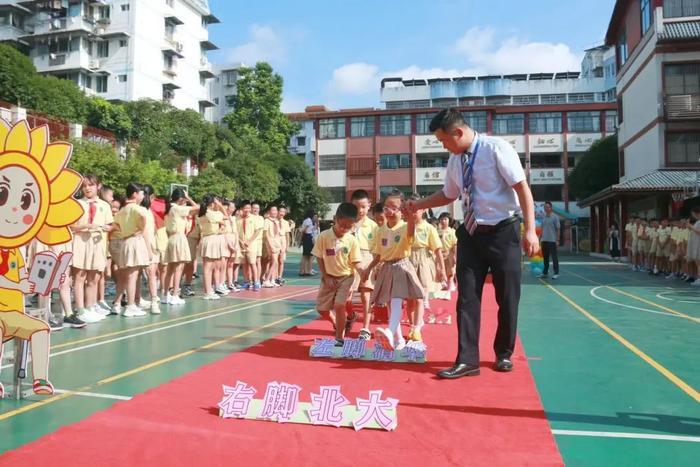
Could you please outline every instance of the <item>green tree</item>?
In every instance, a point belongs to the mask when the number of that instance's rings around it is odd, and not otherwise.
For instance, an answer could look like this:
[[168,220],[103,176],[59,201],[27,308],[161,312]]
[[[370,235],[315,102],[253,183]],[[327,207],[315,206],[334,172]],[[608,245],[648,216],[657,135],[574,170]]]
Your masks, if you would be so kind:
[[290,211],[290,217],[299,220],[307,209],[312,209],[322,216],[328,211],[329,193],[324,189],[319,187],[313,174],[309,168],[300,158],[288,155],[279,156],[278,170],[280,182],[278,192],[278,203],[283,203],[287,205]]
[[76,84],[69,80],[61,79],[51,76],[45,76],[37,75],[30,78],[31,96],[25,104],[30,108],[54,117],[77,123],[85,123],[88,111],[88,99]]
[[113,104],[101,98],[95,98],[88,99],[87,106],[87,124],[94,127],[99,128],[113,132],[118,139],[124,140],[129,137],[133,127],[131,120],[124,106],[119,104]]
[[32,99],[33,95],[31,78],[37,75],[35,67],[28,57],[9,45],[0,44],[0,99],[16,104],[27,105],[26,103]]
[[73,148],[73,153],[69,163],[69,167],[81,174],[95,174],[105,184],[111,185],[119,192],[122,188],[122,179],[121,175],[124,167],[124,162],[113,147],[107,144],[100,144],[85,140],[72,140]]
[[613,135],[596,141],[580,160],[568,177],[568,181],[571,197],[578,200],[581,200],[601,190],[619,182],[619,168],[618,157],[617,136]]
[[199,174],[191,179],[189,185],[189,193],[192,198],[196,200],[201,200],[204,195],[211,193],[223,196],[227,198],[233,198],[238,192],[236,183],[222,171],[214,167],[208,167],[200,172]]
[[217,163],[216,167],[233,180],[239,188],[240,196],[253,200],[257,200],[263,202],[270,202],[277,199],[280,180],[278,174],[275,169],[271,164],[253,156],[246,154],[235,154],[224,160]]
[[275,73],[270,65],[264,62],[258,62],[254,68],[243,68],[240,72],[241,77],[237,83],[237,91],[234,101],[234,111],[223,118],[229,128],[236,136],[243,137],[254,136],[265,142],[273,152],[282,153],[286,152],[290,136],[298,130],[298,125],[292,123],[280,109],[282,100],[283,80],[279,74]]

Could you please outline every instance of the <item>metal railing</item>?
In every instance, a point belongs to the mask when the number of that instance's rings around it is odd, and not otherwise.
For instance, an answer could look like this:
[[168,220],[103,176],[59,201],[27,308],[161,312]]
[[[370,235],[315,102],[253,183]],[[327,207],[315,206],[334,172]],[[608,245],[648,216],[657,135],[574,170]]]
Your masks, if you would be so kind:
[[664,96],[664,101],[665,115],[667,119],[700,119],[700,94],[686,94],[682,95],[668,95]]

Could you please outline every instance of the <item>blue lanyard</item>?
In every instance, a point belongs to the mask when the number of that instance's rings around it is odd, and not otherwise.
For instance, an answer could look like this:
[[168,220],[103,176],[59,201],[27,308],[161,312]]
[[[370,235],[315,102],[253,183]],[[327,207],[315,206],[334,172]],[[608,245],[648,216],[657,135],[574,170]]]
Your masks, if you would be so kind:
[[480,147],[480,139],[478,138],[478,134],[476,134],[477,141],[474,150],[469,158],[467,171],[465,175],[464,164],[466,158],[466,154],[463,154],[462,165],[462,171],[463,183],[462,190],[468,185],[468,182],[471,182],[474,164],[478,151]]

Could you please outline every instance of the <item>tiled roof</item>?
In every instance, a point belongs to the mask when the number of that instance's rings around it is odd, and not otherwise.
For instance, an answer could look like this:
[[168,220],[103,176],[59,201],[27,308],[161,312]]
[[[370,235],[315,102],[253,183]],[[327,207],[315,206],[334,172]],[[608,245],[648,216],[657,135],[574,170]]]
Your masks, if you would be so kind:
[[643,176],[613,185],[600,191],[577,203],[581,207],[586,207],[620,193],[646,192],[663,191],[681,191],[691,186],[695,187],[697,178],[700,171],[690,170],[658,170]]
[[693,21],[673,22],[665,23],[663,32],[659,34],[658,38],[662,41],[670,41],[692,39],[700,39],[700,20],[695,20]]

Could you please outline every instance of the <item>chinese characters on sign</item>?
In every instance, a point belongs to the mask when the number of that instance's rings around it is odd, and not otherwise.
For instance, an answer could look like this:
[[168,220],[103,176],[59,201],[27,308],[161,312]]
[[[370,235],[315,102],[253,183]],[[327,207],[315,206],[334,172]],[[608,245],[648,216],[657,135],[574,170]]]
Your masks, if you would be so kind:
[[311,402],[299,402],[301,387],[290,383],[273,381],[268,384],[263,400],[253,399],[258,390],[238,380],[235,386],[223,385],[223,399],[218,403],[219,413],[222,418],[240,418],[319,425],[352,427],[357,431],[367,428],[372,429],[395,430],[398,424],[397,413],[398,400],[393,398],[382,399],[383,390],[370,390],[368,399],[357,397],[355,406],[342,394],[340,386],[320,386],[318,393],[311,392]]
[[376,343],[372,348],[368,348],[367,341],[359,339],[345,339],[342,347],[335,347],[335,340],[316,338],[309,352],[309,356],[317,358],[335,358],[391,362],[404,363],[424,363],[427,359],[427,348],[423,342],[409,341],[404,349],[397,351],[387,351],[380,344]]
[[531,178],[530,183],[533,185],[564,184],[564,168],[549,168],[547,169],[532,169],[530,174]]

